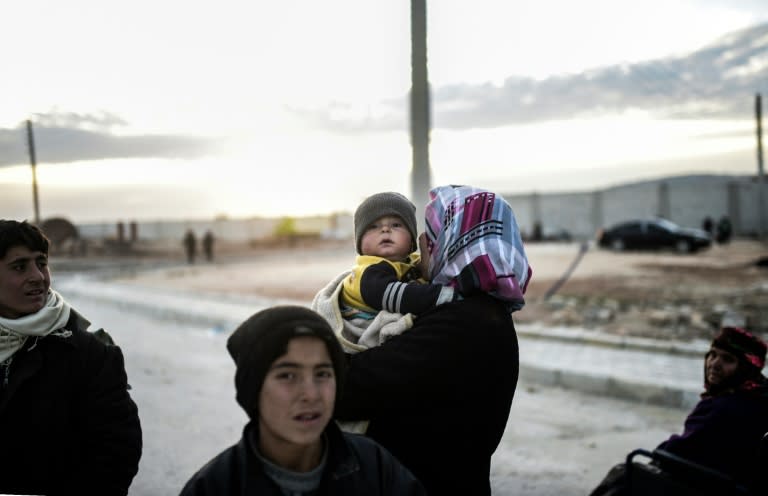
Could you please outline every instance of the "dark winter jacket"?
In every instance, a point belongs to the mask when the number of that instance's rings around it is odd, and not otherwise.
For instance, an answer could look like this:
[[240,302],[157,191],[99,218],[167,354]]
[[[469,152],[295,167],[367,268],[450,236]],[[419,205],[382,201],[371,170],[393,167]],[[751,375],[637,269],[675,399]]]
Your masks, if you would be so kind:
[[125,495],[138,467],[142,446],[141,429],[136,405],[129,396],[126,373],[120,347],[106,344],[87,331],[88,322],[73,310],[65,328],[73,333],[67,338],[51,335],[38,339],[30,338],[14,356],[8,371],[8,384],[0,389],[0,493],[60,495]]
[[[426,494],[423,488],[408,470],[379,445],[360,435],[342,433],[333,421],[325,430],[329,447],[326,469],[317,496],[365,495],[418,496]],[[279,487],[263,471],[261,462],[254,452],[249,441],[255,433],[256,426],[250,422],[244,429],[243,435],[238,443],[219,454],[198,471],[186,484],[180,496],[210,496],[283,495]]]
[[350,356],[344,391],[337,403],[336,416],[344,420],[371,419],[367,434],[390,451],[422,482],[430,495],[464,494],[476,496],[490,493],[490,461],[505,429],[518,378],[518,344],[511,316],[502,302],[484,294],[439,306],[416,318],[413,328],[379,346]]
[[[768,472],[768,466],[758,467],[758,452],[763,435],[768,431],[768,387],[764,386],[754,390],[722,394],[703,398],[698,403],[686,419],[683,434],[674,435],[658,447],[724,473],[746,486],[754,488],[759,475]],[[767,491],[754,494],[768,494]]]

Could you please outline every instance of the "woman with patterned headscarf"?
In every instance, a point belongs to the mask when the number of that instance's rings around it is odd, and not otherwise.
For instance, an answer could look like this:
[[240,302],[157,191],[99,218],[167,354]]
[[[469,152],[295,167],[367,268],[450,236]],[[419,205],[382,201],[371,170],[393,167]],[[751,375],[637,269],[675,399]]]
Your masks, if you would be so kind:
[[[737,483],[751,490],[751,494],[768,494],[765,476],[768,467],[760,466],[759,453],[763,436],[768,432],[768,381],[762,372],[766,359],[766,342],[744,329],[736,327],[723,327],[714,338],[705,357],[704,368],[704,390],[699,401],[685,420],[683,433],[673,435],[657,447],[668,452],[731,477]],[[616,496],[628,494],[625,464],[615,465],[598,487],[592,492],[590,496]]]
[[704,391],[700,400],[686,419],[682,434],[672,436],[658,447],[672,453],[727,474],[748,486],[754,486],[759,473],[765,471],[767,467],[757,468],[757,454],[762,436],[768,432],[768,380],[761,372],[766,362],[766,343],[758,337],[742,328],[725,327],[715,336],[705,357]]
[[426,233],[419,238],[424,272],[435,283],[452,287],[462,295],[460,300],[440,305],[417,316],[411,329],[379,345],[349,356],[346,387],[337,401],[336,417],[342,420],[370,420],[367,434],[388,449],[423,483],[429,494],[490,495],[490,461],[505,429],[518,378],[518,344],[511,313],[524,305],[523,296],[531,274],[516,221],[510,205],[494,192],[466,186],[442,186],[432,190],[426,210]]

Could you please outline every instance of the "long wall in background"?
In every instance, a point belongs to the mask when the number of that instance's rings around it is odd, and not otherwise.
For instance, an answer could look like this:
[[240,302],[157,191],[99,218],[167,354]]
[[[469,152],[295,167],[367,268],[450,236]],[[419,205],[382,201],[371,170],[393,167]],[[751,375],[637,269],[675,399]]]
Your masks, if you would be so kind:
[[[218,240],[226,240],[234,242],[244,242],[267,239],[274,236],[280,231],[280,225],[287,220],[280,218],[246,218],[242,219],[184,220],[169,220],[83,224],[77,226],[80,238],[86,240],[121,239],[127,241],[143,240],[148,241],[162,241],[179,244],[187,230],[191,229],[199,240],[209,229]],[[315,235],[326,238],[344,239],[352,236],[352,219],[350,214],[337,214],[333,216],[321,216],[292,218],[290,228],[293,233],[300,235]]]
[[[759,194],[758,181],[752,176],[728,176],[703,175],[699,176],[680,176],[626,184],[590,192],[547,194],[532,193],[503,195],[515,211],[520,229],[526,233],[531,233],[536,222],[540,223],[544,234],[567,230],[573,237],[582,239],[593,238],[598,230],[626,220],[661,216],[682,226],[700,228],[705,217],[709,215],[715,222],[723,216],[729,216],[736,236],[752,236],[759,233],[760,225]],[[763,204],[764,222],[768,222],[768,197]]]
[[[649,181],[630,183],[591,192],[508,194],[501,193],[514,209],[521,231],[526,234],[532,233],[535,224],[539,223],[545,236],[566,232],[576,239],[592,239],[598,230],[624,220],[661,216],[683,226],[700,227],[705,216],[710,216],[715,222],[724,215],[730,217],[736,236],[750,236],[758,233],[760,225],[758,183],[754,176],[732,176],[698,175],[673,177]],[[138,239],[179,243],[186,231],[191,228],[199,238],[209,228],[217,239],[235,241],[261,240],[274,236],[284,218],[252,218],[178,221],[139,221],[132,227],[129,222],[120,227],[117,223],[85,224],[77,226],[81,239],[118,239],[121,229],[124,240],[134,236]],[[293,232],[337,239],[351,238],[353,230],[351,213],[291,219]],[[768,209],[764,205],[763,214],[768,223]]]

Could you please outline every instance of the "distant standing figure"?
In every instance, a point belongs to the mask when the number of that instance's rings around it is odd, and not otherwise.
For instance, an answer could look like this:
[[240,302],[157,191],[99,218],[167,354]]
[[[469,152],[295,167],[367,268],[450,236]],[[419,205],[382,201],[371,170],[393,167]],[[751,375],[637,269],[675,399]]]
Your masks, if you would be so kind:
[[718,243],[725,244],[729,242],[732,235],[732,225],[728,215],[722,216],[717,225],[717,229],[716,240]]
[[194,264],[195,257],[196,253],[196,237],[192,229],[188,229],[184,237],[183,242],[185,248],[187,259],[189,264]]
[[713,235],[714,222],[710,216],[706,216],[703,220],[702,224],[702,228],[705,232],[711,236]]
[[543,231],[541,222],[537,221],[533,224],[533,231],[532,240],[535,241],[542,241],[543,239]]
[[214,236],[211,230],[207,230],[202,240],[203,248],[207,261],[212,262],[213,260],[213,256]]

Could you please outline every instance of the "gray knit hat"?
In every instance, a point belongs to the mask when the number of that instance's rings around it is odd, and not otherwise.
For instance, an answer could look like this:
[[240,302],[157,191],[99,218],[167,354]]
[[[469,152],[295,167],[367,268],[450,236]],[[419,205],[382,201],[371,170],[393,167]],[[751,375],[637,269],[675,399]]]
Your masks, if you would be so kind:
[[236,364],[235,383],[237,401],[251,418],[258,417],[258,400],[264,380],[270,367],[275,360],[286,353],[290,340],[296,337],[310,336],[319,338],[326,344],[336,378],[337,398],[343,382],[343,376],[345,371],[343,350],[327,321],[317,313],[305,307],[290,305],[284,305],[266,309],[256,313],[246,320],[232,333],[227,342],[227,349]]
[[416,207],[410,200],[400,193],[392,192],[381,192],[373,195],[365,199],[356,210],[354,216],[354,225],[357,254],[361,254],[361,240],[367,228],[379,218],[389,215],[396,216],[402,219],[411,236],[411,252],[416,251],[417,232]]

